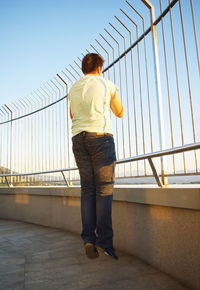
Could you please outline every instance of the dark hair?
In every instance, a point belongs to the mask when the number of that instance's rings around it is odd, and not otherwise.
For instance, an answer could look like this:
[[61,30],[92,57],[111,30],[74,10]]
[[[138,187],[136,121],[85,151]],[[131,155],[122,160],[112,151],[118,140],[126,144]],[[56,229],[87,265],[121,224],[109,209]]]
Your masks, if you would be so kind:
[[95,53],[87,53],[89,54],[85,55],[82,61],[82,72],[85,74],[90,73],[97,69],[99,66],[102,67],[104,62],[104,61],[103,57],[99,54]]

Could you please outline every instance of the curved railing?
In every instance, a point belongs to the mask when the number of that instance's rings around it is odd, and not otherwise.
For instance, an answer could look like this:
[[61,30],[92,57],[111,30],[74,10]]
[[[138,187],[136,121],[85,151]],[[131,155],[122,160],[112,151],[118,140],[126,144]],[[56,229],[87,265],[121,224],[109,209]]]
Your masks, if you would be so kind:
[[[126,163],[139,161],[144,160],[148,160],[149,163],[152,170],[153,175],[159,187],[162,187],[166,185],[166,181],[162,178],[170,177],[168,176],[173,176],[175,175],[166,174],[163,176],[159,176],[157,172],[157,170],[152,159],[155,158],[166,156],[168,155],[181,153],[189,151],[194,150],[200,149],[200,142],[195,144],[190,144],[183,146],[179,147],[151,153],[139,156],[127,158],[122,160],[118,160],[116,163],[117,165]],[[64,183],[68,186],[72,185],[70,181],[66,177],[64,173],[65,172],[74,171],[79,169],[75,167],[73,168],[65,168],[56,170],[52,170],[40,172],[23,173],[11,174],[0,174],[0,177],[5,178],[5,180],[8,186],[13,186],[13,183],[11,182],[11,178],[14,177],[30,176],[44,174],[57,173],[61,173],[63,177]],[[184,174],[179,174],[179,176],[182,176],[186,174]],[[10,178],[10,181],[7,179]],[[148,176],[151,177],[152,175]]]
[[[104,75],[116,83],[125,109],[125,117],[120,120],[112,116],[113,131],[115,139],[118,164],[116,170],[116,178],[123,182],[128,179],[131,184],[137,177],[144,182],[148,177],[159,176],[164,181],[164,177],[195,176],[200,175],[199,162],[200,123],[198,109],[200,105],[198,94],[200,87],[199,32],[199,18],[200,8],[195,1],[190,0],[156,1],[152,3],[146,0],[140,0],[133,5],[129,1],[125,1],[124,7],[114,21],[109,24],[90,47],[87,52],[95,51],[103,55],[105,59]],[[46,83],[26,97],[0,107],[0,179],[1,185],[5,185],[5,177],[10,185],[38,185],[61,184],[65,178],[67,183],[78,182],[79,177],[72,151],[71,136],[71,121],[69,117],[68,90],[73,83],[82,76],[81,68],[81,58],[77,57],[73,64],[66,68],[53,79]],[[33,175],[40,175],[40,178],[33,178]],[[193,148],[187,153],[185,148]],[[154,157],[154,167],[151,161]],[[171,154],[164,154],[169,150]]]

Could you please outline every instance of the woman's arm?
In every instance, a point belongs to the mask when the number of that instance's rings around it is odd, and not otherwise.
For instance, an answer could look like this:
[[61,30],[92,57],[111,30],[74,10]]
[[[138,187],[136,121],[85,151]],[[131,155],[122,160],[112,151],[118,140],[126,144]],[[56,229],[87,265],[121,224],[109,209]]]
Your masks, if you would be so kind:
[[71,107],[69,108],[70,112],[70,118],[73,119],[73,115],[72,112]]
[[115,115],[116,116],[120,118],[122,118],[124,115],[124,109],[119,96],[117,92],[115,92],[115,94],[111,96],[110,106],[112,111]]

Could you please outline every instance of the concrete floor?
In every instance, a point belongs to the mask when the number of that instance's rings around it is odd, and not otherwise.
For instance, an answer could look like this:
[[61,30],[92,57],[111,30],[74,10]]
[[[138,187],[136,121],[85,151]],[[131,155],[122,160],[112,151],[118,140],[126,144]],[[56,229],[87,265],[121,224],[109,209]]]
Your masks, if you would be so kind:
[[68,290],[83,289],[106,290],[114,289],[127,290],[145,289],[150,290],[179,290],[188,289],[177,282],[170,277],[147,264],[135,257],[119,253],[119,260],[117,261],[103,254],[98,258],[94,260],[89,260],[85,255],[82,242],[79,236],[61,230],[30,224],[14,221],[0,220],[0,290],[19,290],[23,289],[28,290],[50,290],[59,289]]

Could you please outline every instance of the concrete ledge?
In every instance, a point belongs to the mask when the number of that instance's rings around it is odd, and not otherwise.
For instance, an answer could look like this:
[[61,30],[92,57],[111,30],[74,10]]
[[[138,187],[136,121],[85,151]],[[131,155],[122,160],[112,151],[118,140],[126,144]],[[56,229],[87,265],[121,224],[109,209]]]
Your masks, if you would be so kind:
[[[139,257],[148,263],[169,274],[184,284],[191,289],[200,289],[200,221],[199,198],[200,193],[198,188],[173,188],[161,189],[144,187],[146,188],[115,188],[113,208],[113,215],[114,241],[116,248]],[[80,234],[81,229],[80,206],[80,188],[0,188],[0,218],[24,221],[67,230]]]
[[[132,202],[146,204],[166,206],[173,207],[191,209],[200,210],[200,188],[171,187],[169,188],[147,187],[128,187],[116,186],[114,190],[114,200]],[[0,194],[27,194],[31,195],[52,196],[63,196],[80,197],[80,187],[31,187],[17,187],[15,188],[0,188]]]

